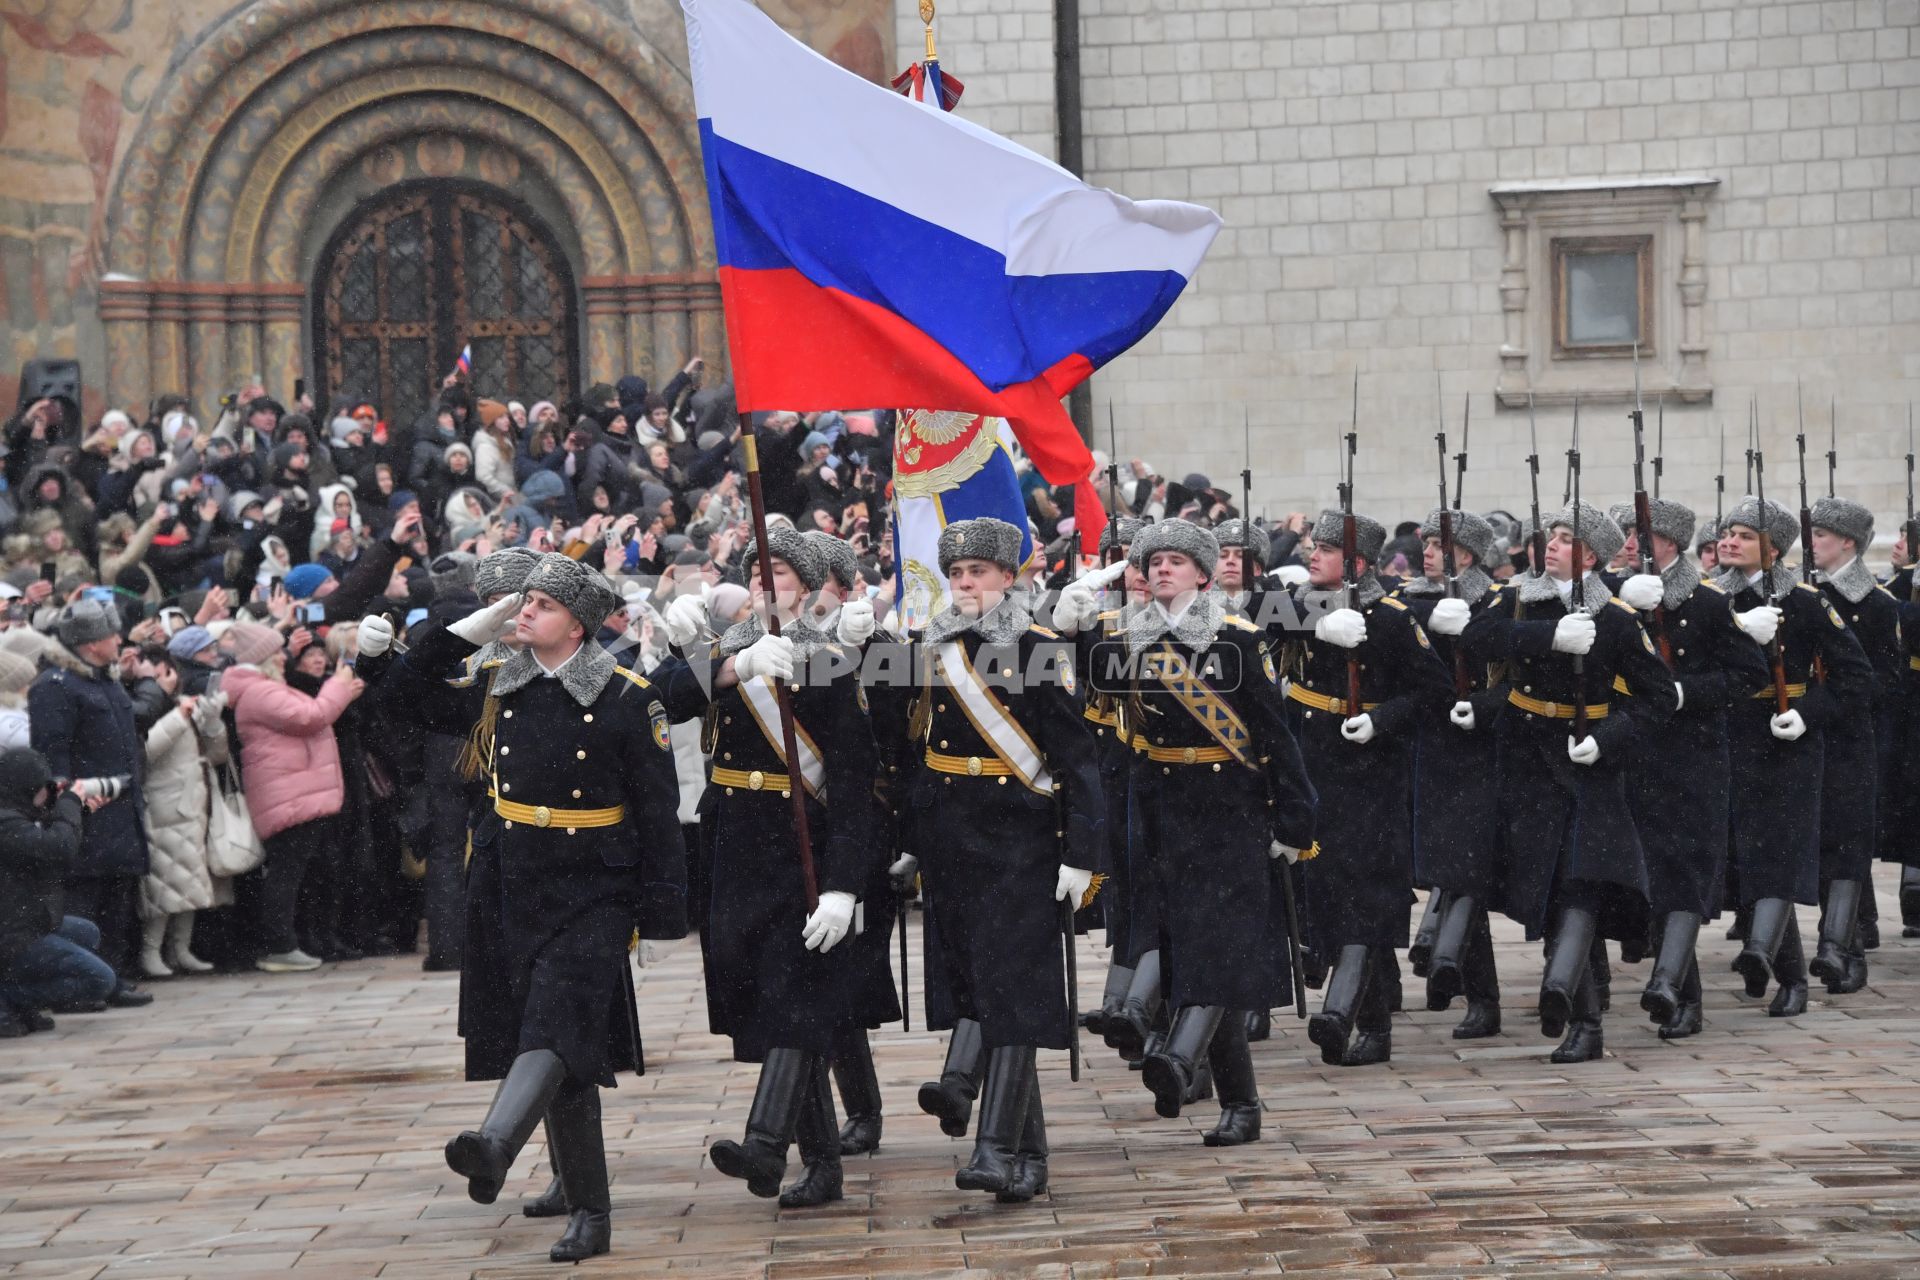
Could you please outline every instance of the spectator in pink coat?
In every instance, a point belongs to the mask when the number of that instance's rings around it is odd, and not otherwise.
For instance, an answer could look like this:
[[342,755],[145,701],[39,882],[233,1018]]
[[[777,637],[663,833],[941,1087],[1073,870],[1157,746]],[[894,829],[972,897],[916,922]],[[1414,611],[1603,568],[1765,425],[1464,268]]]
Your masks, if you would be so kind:
[[296,922],[300,889],[309,864],[335,837],[335,820],[344,804],[344,782],[332,724],[365,687],[344,664],[314,697],[292,689],[284,681],[284,639],[278,631],[256,623],[235,623],[223,640],[235,663],[224,675],[222,686],[235,719],[240,743],[243,785],[253,821],[266,849],[259,917],[262,954],[255,967],[267,972],[295,972],[315,969],[321,962],[298,948]]

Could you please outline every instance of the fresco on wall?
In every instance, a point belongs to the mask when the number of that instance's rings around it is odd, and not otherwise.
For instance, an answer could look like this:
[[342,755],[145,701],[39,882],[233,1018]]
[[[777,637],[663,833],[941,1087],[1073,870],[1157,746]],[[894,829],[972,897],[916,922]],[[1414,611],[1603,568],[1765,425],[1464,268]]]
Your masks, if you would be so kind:
[[[115,172],[159,83],[209,29],[245,7],[229,0],[0,0],[0,336],[0,416],[13,410],[20,364],[39,355],[81,359],[91,415],[99,413],[104,343],[97,314],[98,283],[106,268],[107,220]],[[893,73],[893,6],[890,0],[761,0],[770,15],[813,47],[862,76],[883,81]],[[633,27],[678,64],[685,60],[675,0],[587,0]]]

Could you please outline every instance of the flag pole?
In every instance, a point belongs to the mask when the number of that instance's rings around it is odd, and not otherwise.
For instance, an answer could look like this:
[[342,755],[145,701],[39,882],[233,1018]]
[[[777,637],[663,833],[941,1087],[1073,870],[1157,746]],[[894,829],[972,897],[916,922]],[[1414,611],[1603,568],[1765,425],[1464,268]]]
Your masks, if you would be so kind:
[[[774,680],[785,758],[788,769],[792,819],[802,875],[807,912],[812,913],[818,905],[818,883],[811,847],[803,776],[800,772],[795,722],[790,703],[788,684]],[[767,601],[767,627],[769,635],[780,636],[766,513],[757,448],[748,411],[740,411],[739,422],[746,463],[751,517],[756,543],[760,581]]]

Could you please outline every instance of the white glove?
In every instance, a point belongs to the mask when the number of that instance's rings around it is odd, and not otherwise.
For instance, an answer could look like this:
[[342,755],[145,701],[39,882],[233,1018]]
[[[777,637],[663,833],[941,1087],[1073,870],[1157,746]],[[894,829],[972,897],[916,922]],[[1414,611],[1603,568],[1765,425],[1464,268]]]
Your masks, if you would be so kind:
[[1056,901],[1068,901],[1077,911],[1092,881],[1092,872],[1065,865],[1059,869],[1055,895]]
[[1273,840],[1270,844],[1269,853],[1270,859],[1277,859],[1284,858],[1288,864],[1297,863],[1301,851],[1278,840]]
[[1343,721],[1341,728],[1342,735],[1347,741],[1364,745],[1374,738],[1376,731],[1371,715],[1363,713]]
[[1325,614],[1315,622],[1315,636],[1322,641],[1343,648],[1355,648],[1365,641],[1367,634],[1365,617],[1355,610],[1340,607]]
[[210,734],[220,723],[227,701],[225,692],[221,691],[208,695],[202,695],[195,704],[193,720],[196,730],[204,736]]
[[1770,729],[1775,738],[1785,741],[1793,741],[1799,739],[1806,731],[1807,727],[1799,711],[1791,708],[1785,712],[1770,718]]
[[735,656],[735,674],[742,684],[762,675],[778,681],[790,680],[794,671],[794,646],[790,637],[769,635],[762,636]]
[[1659,606],[1664,600],[1664,581],[1659,575],[1642,573],[1629,576],[1622,585],[1619,592],[1620,598],[1636,610],[1645,611]]
[[1742,613],[1737,611],[1734,616],[1737,625],[1755,642],[1763,646],[1769,645],[1775,637],[1783,617],[1783,611],[1778,605],[1763,605]]
[[1594,764],[1600,757],[1600,749],[1597,741],[1593,736],[1589,735],[1577,741],[1569,737],[1568,758],[1574,763],[1585,766]]
[[696,595],[684,595],[676,598],[668,604],[663,616],[663,620],[668,641],[674,647],[683,648],[694,641],[707,626],[709,614],[706,600]]
[[1054,609],[1054,628],[1066,634],[1074,634],[1089,627],[1097,621],[1100,610],[1100,592],[1125,574],[1126,564],[1122,561],[1082,575],[1063,589]]
[[918,873],[918,859],[914,855],[902,853],[888,868],[890,882],[896,893],[905,894],[911,890],[914,878]]
[[1558,621],[1551,646],[1555,651],[1583,656],[1593,648],[1596,635],[1596,625],[1591,617],[1582,613],[1567,614]]
[[1471,731],[1476,728],[1477,720],[1473,705],[1470,701],[1460,700],[1455,703],[1449,713],[1449,720],[1461,730]]
[[1466,601],[1455,598],[1444,598],[1437,602],[1428,619],[1428,630],[1435,634],[1457,636],[1463,632],[1471,616],[1471,609]]
[[853,921],[856,903],[854,896],[843,891],[829,891],[820,894],[816,908],[809,916],[803,928],[803,935],[806,949],[826,953],[847,935]]
[[383,614],[374,614],[361,619],[356,630],[358,655],[366,657],[374,657],[386,653],[391,647],[394,636],[394,629],[390,620]]
[[1677,711],[1683,708],[1685,695],[1684,688],[1677,680],[1674,684],[1676,699],[1676,705],[1675,710]]
[[1288,563],[1277,567],[1271,574],[1285,587],[1290,588],[1307,584],[1310,580],[1310,574],[1304,566]]
[[840,612],[837,629],[837,638],[840,643],[852,646],[860,645],[873,635],[876,625],[874,610],[870,601],[865,599],[854,599],[844,604]]
[[450,633],[474,645],[483,646],[502,637],[510,631],[523,603],[523,595],[516,593],[505,597],[493,604],[484,607],[448,627]]

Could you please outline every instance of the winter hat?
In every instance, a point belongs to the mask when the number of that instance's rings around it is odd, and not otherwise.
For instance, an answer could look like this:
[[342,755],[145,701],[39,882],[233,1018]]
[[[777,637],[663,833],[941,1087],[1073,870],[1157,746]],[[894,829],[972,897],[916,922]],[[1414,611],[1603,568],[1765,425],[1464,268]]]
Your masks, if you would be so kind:
[[35,664],[21,655],[0,649],[0,705],[4,705],[4,700],[12,698],[17,700],[36,676]]
[[[819,549],[789,526],[780,526],[769,523],[767,543],[770,555],[785,562],[808,591],[818,591],[825,582],[829,570]],[[743,578],[750,577],[758,563],[759,545],[757,540],[748,543],[739,562]]]
[[542,400],[535,403],[528,412],[528,420],[530,424],[539,421],[543,412],[549,410],[553,410],[558,407],[551,400]]
[[332,537],[351,530],[351,522],[345,518],[335,518],[332,522],[330,527],[329,536]]
[[118,614],[112,604],[85,598],[63,607],[57,616],[55,631],[61,643],[71,650],[77,650],[82,646],[117,634],[120,626]]
[[178,661],[187,661],[217,642],[208,628],[197,625],[189,625],[171,637],[167,645],[168,653]]
[[235,492],[227,499],[226,510],[228,518],[236,522],[242,520],[246,511],[249,507],[263,504],[263,499],[257,492],[242,489]]
[[831,441],[823,434],[817,431],[810,431],[804,439],[800,452],[803,461],[809,460],[816,447],[826,447],[831,448]]
[[[1386,540],[1386,530],[1379,522],[1362,515],[1356,515],[1356,555],[1372,565],[1377,565]],[[1344,516],[1343,511],[1330,509],[1322,512],[1313,527],[1310,536],[1315,544],[1338,548],[1343,546]]]
[[277,630],[259,623],[240,621],[233,624],[224,636],[224,645],[237,664],[258,665],[283,652],[285,640]]
[[542,469],[531,474],[519,490],[524,503],[537,507],[542,503],[558,500],[565,494],[565,483],[555,471]]
[[1576,508],[1578,512],[1580,536],[1588,551],[1595,556],[1597,565],[1604,568],[1624,546],[1625,535],[1618,524],[1605,513],[1587,503],[1581,502],[1569,506],[1556,515],[1547,518],[1549,529],[1563,527],[1573,531]]
[[455,455],[464,455],[470,467],[473,461],[473,456],[471,448],[463,442],[457,441],[445,447],[443,458],[450,464]]
[[308,414],[298,411],[286,413],[280,420],[278,430],[284,438],[287,433],[293,430],[300,430],[311,442],[314,434],[312,421]]
[[342,413],[331,420],[329,426],[329,433],[332,443],[337,446],[346,445],[348,436],[354,433],[364,431],[361,425],[355,418]]
[[1211,531],[1187,520],[1175,518],[1146,525],[1135,534],[1129,548],[1128,561],[1135,569],[1144,573],[1155,551],[1166,550],[1182,553],[1194,561],[1205,575],[1211,578],[1217,566],[1219,543]]
[[1015,574],[1021,568],[1022,529],[1007,522],[990,517],[977,517],[949,523],[941,533],[937,546],[937,557],[940,570],[944,575],[949,572],[953,563],[963,559],[979,559],[993,563]]
[[[1236,517],[1219,522],[1212,530],[1218,545],[1245,550],[1250,560],[1263,570],[1267,567],[1271,542],[1265,531],[1256,527],[1250,527],[1246,521]],[[1066,521],[1061,521],[1060,528],[1063,533],[1069,532]]]
[[1766,535],[1772,543],[1776,554],[1783,554],[1794,546],[1799,536],[1799,524],[1796,516],[1780,503],[1771,500],[1765,501],[1763,512],[1759,498],[1749,495],[1727,512],[1721,526],[1723,531],[1730,526],[1739,525]]
[[313,596],[333,575],[323,566],[313,563],[295,565],[286,574],[283,581],[287,592],[297,600],[304,600]]
[[417,496],[412,490],[399,489],[390,495],[388,509],[392,512],[397,512],[417,501]]
[[508,406],[498,400],[483,398],[477,402],[475,418],[478,425],[484,429],[488,427],[500,417],[508,414]]
[[539,591],[547,595],[573,615],[589,635],[595,633],[622,600],[602,574],[579,561],[560,553],[547,553],[534,567],[523,586],[525,592]]
[[831,578],[844,589],[851,589],[858,577],[859,569],[857,557],[849,543],[838,537],[816,530],[801,533],[802,539],[819,553]]
[[[1456,547],[1471,553],[1477,565],[1484,567],[1493,559],[1495,539],[1493,527],[1487,520],[1475,513],[1454,509],[1451,514],[1452,534]],[[1437,508],[1429,512],[1420,529],[1421,538],[1440,536],[1439,519],[1441,510]]]
[[1874,519],[1871,509],[1849,500],[1835,497],[1823,497],[1815,500],[1811,508],[1811,528],[1826,530],[1854,541],[1857,549],[1863,551],[1871,545],[1873,539]]
[[655,483],[645,482],[640,485],[640,510],[649,513],[656,513],[662,503],[669,501],[673,495],[670,488]]
[[524,547],[510,547],[496,551],[479,561],[472,577],[471,585],[477,596],[483,601],[521,591],[528,577],[541,558],[541,554]]
[[471,589],[475,581],[478,559],[469,552],[450,551],[434,559],[428,567],[435,595],[442,596],[458,591]]

